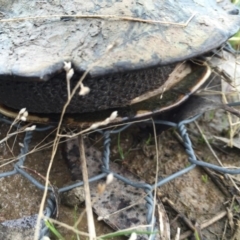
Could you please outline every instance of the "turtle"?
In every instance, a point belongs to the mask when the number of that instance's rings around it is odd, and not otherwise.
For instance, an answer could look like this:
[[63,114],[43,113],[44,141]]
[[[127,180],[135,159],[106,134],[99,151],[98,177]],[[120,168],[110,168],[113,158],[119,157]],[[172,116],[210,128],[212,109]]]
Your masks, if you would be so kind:
[[[68,117],[68,121],[72,123],[80,122],[83,126],[107,118],[111,112],[118,110],[119,116],[115,121],[126,121],[130,119],[145,118],[177,106],[187,99],[190,94],[194,92],[209,78],[211,71],[209,66],[197,58],[220,47],[239,30],[240,18],[238,8],[227,1],[218,3],[214,0],[207,0],[197,1],[187,0],[171,1],[151,0],[147,1],[139,0],[133,1],[119,0],[70,1],[58,3],[54,1],[15,1],[0,0],[0,7],[1,18],[0,23],[1,28],[0,33],[1,50],[0,67],[0,112],[7,116],[14,117],[20,109],[25,108],[30,112],[33,121],[47,122],[60,114],[71,92],[81,78],[80,90],[74,95],[65,111]],[[70,62],[74,73],[67,82],[64,67]],[[83,88],[87,88],[87,94],[80,94]]]

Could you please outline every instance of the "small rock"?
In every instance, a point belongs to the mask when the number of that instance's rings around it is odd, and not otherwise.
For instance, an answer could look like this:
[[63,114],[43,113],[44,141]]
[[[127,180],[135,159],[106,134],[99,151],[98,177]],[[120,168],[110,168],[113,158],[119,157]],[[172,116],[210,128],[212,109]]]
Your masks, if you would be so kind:
[[61,198],[61,203],[69,207],[73,207],[78,206],[84,202],[85,200],[85,194],[84,187],[78,187],[69,191],[62,193]]

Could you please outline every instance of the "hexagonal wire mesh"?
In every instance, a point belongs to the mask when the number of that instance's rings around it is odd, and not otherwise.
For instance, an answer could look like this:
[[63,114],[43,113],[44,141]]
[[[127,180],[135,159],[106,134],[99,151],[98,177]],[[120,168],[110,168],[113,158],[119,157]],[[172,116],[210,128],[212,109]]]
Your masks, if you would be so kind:
[[[89,178],[89,182],[97,181],[106,177],[111,172],[114,176],[114,177],[122,181],[126,184],[130,185],[134,187],[143,189],[146,193],[145,202],[146,200],[146,218],[148,225],[155,226],[156,219],[152,219],[152,215],[154,207],[154,202],[153,191],[156,186],[159,187],[174,179],[179,177],[195,168],[197,166],[206,167],[225,174],[240,174],[240,169],[228,169],[211,164],[203,161],[199,161],[196,156],[193,149],[192,144],[187,132],[185,125],[192,122],[196,120],[200,115],[190,119],[182,121],[179,124],[167,121],[155,121],[155,124],[160,124],[169,126],[177,128],[179,133],[182,137],[185,148],[186,154],[187,152],[189,162],[191,165],[185,168],[178,171],[177,172],[162,179],[155,184],[151,185],[146,183],[133,182],[126,178],[115,172],[112,172],[109,166],[110,157],[110,149],[111,135],[120,133],[133,124],[131,123],[127,124],[121,128],[114,130],[97,130],[103,135],[104,141],[103,145],[102,168],[101,167],[102,173],[98,174],[93,177]],[[32,132],[28,130],[25,134],[23,147],[21,148],[21,152],[18,157],[18,161],[14,165],[14,170],[6,172],[0,174],[0,178],[2,178],[16,174],[20,174],[27,179],[39,189],[44,190],[44,186],[33,177],[21,168],[24,164],[25,159],[28,152],[28,148],[32,137]],[[49,198],[47,200],[47,206],[44,213],[46,217],[51,217],[55,215],[56,209],[56,203],[54,195],[51,193]],[[77,187],[81,186],[85,183],[81,181],[74,184],[64,187],[57,189],[58,193],[65,192]],[[48,229],[42,222],[42,227],[40,231],[40,239],[49,234]],[[48,127],[36,128],[36,131],[45,131],[52,127],[50,126],[46,126]],[[2,117],[0,120],[5,122],[12,123]],[[156,235],[152,234],[149,239],[154,239]],[[48,191],[52,192],[54,190],[49,187]],[[151,227],[149,227],[148,231],[151,231]]]

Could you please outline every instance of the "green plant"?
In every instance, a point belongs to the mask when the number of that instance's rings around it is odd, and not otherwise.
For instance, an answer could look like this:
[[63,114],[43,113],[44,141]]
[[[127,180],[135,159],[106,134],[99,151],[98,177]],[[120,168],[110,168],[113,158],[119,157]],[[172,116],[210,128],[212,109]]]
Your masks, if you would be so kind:
[[238,205],[234,205],[233,208],[236,213],[239,213],[240,211],[240,206]]
[[208,157],[204,158],[205,163],[206,162],[210,162],[211,158],[207,156]]
[[150,132],[149,135],[149,136],[145,143],[146,145],[150,145],[150,144],[152,140],[152,136]]
[[240,41],[240,31],[238,31],[234,36],[229,39],[229,43],[231,44],[234,49],[238,50],[239,49]]
[[212,109],[209,113],[209,120],[212,121],[214,119],[215,115],[215,111],[213,110]]
[[139,235],[141,234],[145,234],[149,235],[158,233],[158,231],[152,231],[154,232],[148,231],[144,231],[128,230],[121,230],[116,232],[103,235],[97,238],[97,239],[101,240],[99,239],[105,239],[121,236],[132,235],[130,234],[135,233]]
[[118,137],[117,146],[119,155],[120,157],[120,159],[113,160],[116,162],[119,161],[123,162],[121,161],[125,160],[126,157],[129,153],[131,149],[129,149],[125,154],[122,147],[121,146],[121,141],[120,136],[121,136],[119,132]]
[[63,240],[64,240],[64,238],[55,227],[49,220],[45,220],[45,224],[48,228],[58,239]]
[[199,136],[197,140],[198,144],[202,144],[200,145],[205,144],[205,140],[203,136]]
[[201,178],[204,183],[208,183],[208,175],[204,174],[206,175],[202,175]]
[[[79,206],[75,206],[74,209],[74,223],[77,223],[78,219],[77,213],[78,207]],[[79,240],[80,240],[80,238],[78,234],[76,232],[76,239]],[[77,226],[74,227],[77,229]],[[74,236],[71,238],[74,239]]]
[[199,235],[197,231],[195,231],[194,234],[194,236],[196,240],[200,240],[200,239]]
[[231,2],[234,4],[238,6],[240,6],[240,0],[232,0]]
[[[231,44],[234,49],[239,50],[240,44],[240,31],[238,31],[234,36],[229,39],[229,43]],[[231,2],[239,7],[240,7],[240,0],[232,0]]]
[[124,160],[125,156],[124,155],[123,150],[120,143],[120,133],[119,131],[118,138],[118,144],[117,142],[118,146],[118,150],[120,157],[121,160]]
[[192,163],[188,162],[185,167],[186,167],[186,168],[191,166],[191,164]]

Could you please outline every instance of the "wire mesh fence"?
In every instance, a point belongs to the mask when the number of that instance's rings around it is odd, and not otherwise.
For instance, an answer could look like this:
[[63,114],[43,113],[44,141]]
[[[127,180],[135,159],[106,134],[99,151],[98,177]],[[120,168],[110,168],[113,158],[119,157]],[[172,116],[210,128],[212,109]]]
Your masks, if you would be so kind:
[[[120,180],[126,184],[145,191],[146,195],[145,200],[146,220],[150,227],[146,230],[154,232],[150,235],[150,239],[154,239],[157,231],[156,226],[156,219],[152,218],[154,209],[154,197],[153,193],[155,188],[163,185],[181,176],[195,168],[197,166],[205,167],[226,174],[240,174],[240,169],[230,169],[222,167],[202,161],[198,160],[194,152],[190,138],[186,129],[186,125],[196,120],[199,116],[176,123],[165,121],[155,120],[155,124],[166,125],[177,129],[183,140],[185,150],[188,156],[189,166],[178,171],[164,178],[160,179],[157,183],[153,184],[134,182],[111,170],[109,163],[110,161],[110,154],[111,136],[124,131],[134,123],[129,123],[118,129],[111,130],[98,130],[102,135],[104,139],[102,161],[101,173],[89,178],[89,182],[95,182],[105,178],[108,174],[112,173],[116,179]],[[29,150],[29,146],[32,136],[32,131],[27,131],[25,134],[23,146],[21,147],[21,151],[18,157],[18,161],[14,165],[14,169],[11,171],[0,173],[0,178],[2,178],[17,174],[20,174],[27,179],[39,189],[44,190],[45,186],[23,169],[26,156]],[[44,212],[44,216],[54,218],[57,210],[57,205],[53,191],[60,193],[66,192],[77,187],[81,186],[85,183],[81,181],[61,188],[56,190],[49,186],[47,191],[51,192],[47,201],[47,205]],[[40,239],[49,234],[48,230],[43,221],[40,233]],[[40,127],[35,129],[35,131],[45,131],[53,127],[51,125],[46,127]],[[12,123],[4,118],[1,118],[0,120],[10,124]],[[154,228],[156,231],[152,231]]]

